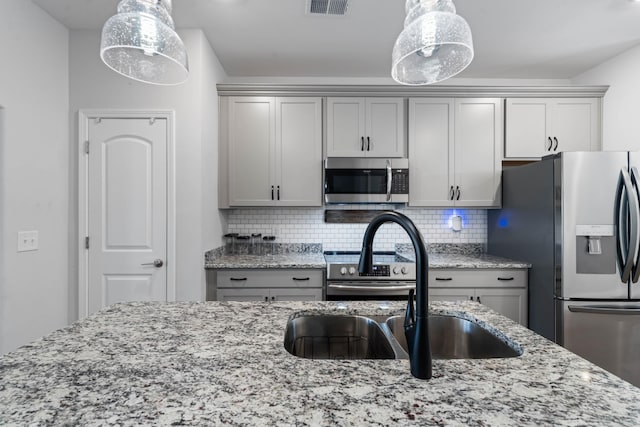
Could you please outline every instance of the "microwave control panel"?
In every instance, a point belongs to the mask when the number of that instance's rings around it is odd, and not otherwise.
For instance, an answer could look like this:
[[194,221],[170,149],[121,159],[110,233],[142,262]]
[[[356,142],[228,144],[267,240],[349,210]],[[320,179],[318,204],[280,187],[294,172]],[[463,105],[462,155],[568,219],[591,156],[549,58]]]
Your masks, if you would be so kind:
[[392,173],[392,185],[391,194],[408,194],[409,190],[409,173],[408,169],[394,169]]

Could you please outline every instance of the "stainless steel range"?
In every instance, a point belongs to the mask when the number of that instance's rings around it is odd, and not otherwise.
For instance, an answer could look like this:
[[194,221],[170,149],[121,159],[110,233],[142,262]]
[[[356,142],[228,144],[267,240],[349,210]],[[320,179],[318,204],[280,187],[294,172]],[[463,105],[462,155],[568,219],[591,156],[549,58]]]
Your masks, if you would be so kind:
[[409,259],[394,252],[374,252],[373,259],[373,274],[362,274],[358,272],[359,252],[351,251],[334,251],[323,253],[327,264],[327,284],[326,294],[328,300],[363,300],[367,299],[404,300],[408,297],[408,291],[415,288],[416,272],[415,263]]

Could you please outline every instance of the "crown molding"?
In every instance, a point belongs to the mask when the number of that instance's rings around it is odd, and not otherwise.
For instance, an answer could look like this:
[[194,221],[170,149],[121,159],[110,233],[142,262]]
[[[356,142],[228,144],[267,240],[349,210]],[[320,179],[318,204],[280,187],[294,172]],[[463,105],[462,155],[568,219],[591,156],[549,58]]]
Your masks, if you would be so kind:
[[216,84],[217,90],[219,96],[364,96],[387,97],[573,97],[577,98],[586,97],[603,97],[610,86],[603,85],[597,86],[476,86],[454,85],[409,86],[393,85],[330,85],[320,84],[316,85],[266,84]]

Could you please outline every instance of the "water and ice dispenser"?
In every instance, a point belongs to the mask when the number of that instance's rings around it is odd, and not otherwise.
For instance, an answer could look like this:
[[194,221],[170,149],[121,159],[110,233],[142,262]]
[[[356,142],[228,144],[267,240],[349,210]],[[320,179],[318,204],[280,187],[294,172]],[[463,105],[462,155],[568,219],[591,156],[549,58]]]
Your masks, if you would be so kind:
[[616,241],[613,225],[576,225],[576,272],[580,274],[612,274],[616,273]]

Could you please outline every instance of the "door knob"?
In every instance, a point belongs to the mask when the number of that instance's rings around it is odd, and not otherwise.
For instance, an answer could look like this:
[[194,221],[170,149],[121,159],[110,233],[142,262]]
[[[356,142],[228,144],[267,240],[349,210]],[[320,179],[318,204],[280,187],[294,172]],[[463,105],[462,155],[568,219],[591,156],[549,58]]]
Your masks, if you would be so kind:
[[158,268],[163,266],[164,262],[160,259],[156,259],[152,262],[148,263],[143,263],[140,265],[145,266],[149,266],[151,265]]

